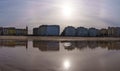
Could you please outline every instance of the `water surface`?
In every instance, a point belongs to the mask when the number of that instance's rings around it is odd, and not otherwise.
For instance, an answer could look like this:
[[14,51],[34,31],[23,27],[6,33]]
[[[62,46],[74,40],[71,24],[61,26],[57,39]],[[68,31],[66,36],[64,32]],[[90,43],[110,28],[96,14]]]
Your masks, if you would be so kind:
[[0,40],[0,71],[120,71],[120,42],[118,41],[81,41],[67,42],[49,41],[38,41],[34,40],[32,41],[14,40]]

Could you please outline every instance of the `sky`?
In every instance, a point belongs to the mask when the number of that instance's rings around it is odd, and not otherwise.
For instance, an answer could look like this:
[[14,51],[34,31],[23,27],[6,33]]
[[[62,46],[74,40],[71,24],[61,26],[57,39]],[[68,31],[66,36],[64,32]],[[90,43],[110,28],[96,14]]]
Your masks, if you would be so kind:
[[83,26],[89,28],[89,27],[104,28],[110,26],[115,26],[113,27],[120,26],[120,4],[120,0],[0,0],[0,26],[9,27],[9,26],[12,27],[25,28],[27,25],[31,30],[33,27],[37,27],[41,25],[60,25],[61,29],[62,29],[67,26],[72,26],[76,27]]

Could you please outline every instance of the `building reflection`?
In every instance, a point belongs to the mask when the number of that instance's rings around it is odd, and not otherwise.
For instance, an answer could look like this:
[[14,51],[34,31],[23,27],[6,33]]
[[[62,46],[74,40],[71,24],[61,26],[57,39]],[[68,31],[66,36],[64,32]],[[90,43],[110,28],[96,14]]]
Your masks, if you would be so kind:
[[70,43],[72,44],[68,47],[64,46],[65,49],[68,50],[73,50],[77,48],[77,49],[81,50],[85,48],[87,48],[94,49],[99,47],[103,48],[107,48],[109,50],[120,50],[120,41],[77,41],[75,42],[62,42],[62,44],[69,43]]
[[[75,49],[77,49],[81,50],[87,48],[94,49],[99,47],[104,49],[113,50],[120,50],[120,41],[75,41],[67,42],[63,41],[65,42],[53,41],[41,41],[33,40],[33,48],[39,48],[40,51],[59,51],[60,49],[59,45],[61,45],[59,43],[63,44],[62,47],[64,47],[65,50],[71,51]],[[17,46],[22,46],[26,47],[27,50],[28,46],[28,41],[26,40],[0,40],[0,47],[9,47],[13,48]]]
[[89,48],[94,49],[100,46],[97,44],[100,42],[96,41],[88,41],[88,44],[87,44]]
[[80,49],[86,48],[88,43],[86,42],[88,41],[77,41],[76,44],[76,48],[82,50]]
[[105,48],[107,48],[109,50],[120,50],[120,41],[113,41],[105,42],[106,41],[102,42],[99,43],[100,47]]
[[77,43],[73,42],[63,42],[64,44],[63,45],[66,50],[74,50],[75,48],[75,44]]
[[39,48],[40,51],[59,51],[59,42],[57,41],[40,41],[34,40],[33,43],[33,47],[35,48]]
[[28,48],[28,44],[26,43],[29,43],[25,40],[0,40],[0,47],[11,47],[22,46],[26,46],[24,47]]

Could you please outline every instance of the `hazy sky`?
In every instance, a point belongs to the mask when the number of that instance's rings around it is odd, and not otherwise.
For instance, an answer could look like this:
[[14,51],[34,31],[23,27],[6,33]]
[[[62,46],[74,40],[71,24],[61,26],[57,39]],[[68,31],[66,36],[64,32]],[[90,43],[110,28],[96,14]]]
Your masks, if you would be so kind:
[[[61,25],[61,27],[69,26],[73,26],[77,27],[78,26],[93,27],[102,28],[100,27],[116,26],[120,26],[120,0],[0,0],[0,26],[12,26],[21,27],[25,27],[26,25],[30,27],[30,28],[38,26],[42,24],[56,24]],[[69,16],[65,16],[68,14],[69,14]],[[65,12],[67,13],[64,13]]]

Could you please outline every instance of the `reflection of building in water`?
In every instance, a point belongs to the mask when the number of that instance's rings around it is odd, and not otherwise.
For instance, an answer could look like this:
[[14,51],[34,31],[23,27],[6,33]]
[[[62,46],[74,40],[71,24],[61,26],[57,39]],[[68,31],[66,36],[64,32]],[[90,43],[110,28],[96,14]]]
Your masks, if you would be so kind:
[[98,47],[98,41],[88,41],[88,44],[89,48],[93,49]]
[[74,50],[75,48],[75,44],[77,43],[73,42],[62,42],[65,49],[70,50]]
[[0,40],[0,46],[4,46],[11,47],[15,47],[15,41],[11,40]]
[[59,42],[57,41],[33,41],[33,46],[34,48],[38,48],[42,51],[59,51]]
[[110,50],[120,50],[120,42],[115,42],[113,43],[112,41],[110,46],[108,46],[109,51]]
[[99,41],[98,44],[98,46],[104,48],[108,47],[108,43],[110,42],[106,41]]
[[0,46],[12,47],[19,46],[26,46],[27,49],[27,41],[21,40],[0,40]]
[[[70,42],[71,44],[71,46],[67,47],[64,46],[64,48],[68,50],[72,50],[76,48],[81,50],[85,48],[87,48],[94,49],[99,47],[103,48],[107,48],[109,50],[120,50],[120,42],[116,41],[78,41],[76,42]],[[67,41],[67,43],[68,43],[68,42]]]
[[86,48],[87,46],[87,41],[80,41],[76,42],[76,48],[81,50],[82,48]]
[[106,48],[109,50],[120,50],[120,42],[116,41],[108,41],[104,42],[103,44],[103,42],[99,44],[101,46],[99,47]]

